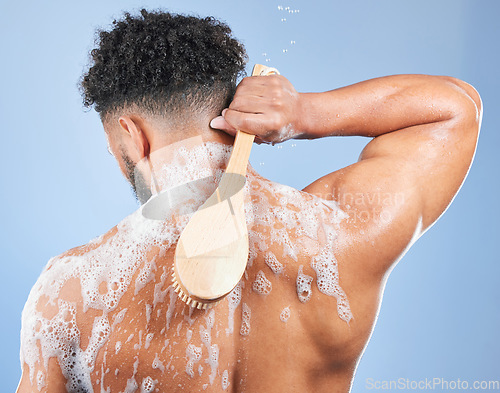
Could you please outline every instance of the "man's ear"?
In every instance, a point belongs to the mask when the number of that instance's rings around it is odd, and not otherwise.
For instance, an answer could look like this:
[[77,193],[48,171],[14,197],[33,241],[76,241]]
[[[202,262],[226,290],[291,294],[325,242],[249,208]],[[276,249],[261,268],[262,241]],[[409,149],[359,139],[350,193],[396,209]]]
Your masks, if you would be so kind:
[[139,160],[150,155],[150,144],[148,139],[139,122],[135,120],[128,116],[121,116],[118,120],[120,126],[124,131],[130,135],[132,142],[135,146],[139,155]]

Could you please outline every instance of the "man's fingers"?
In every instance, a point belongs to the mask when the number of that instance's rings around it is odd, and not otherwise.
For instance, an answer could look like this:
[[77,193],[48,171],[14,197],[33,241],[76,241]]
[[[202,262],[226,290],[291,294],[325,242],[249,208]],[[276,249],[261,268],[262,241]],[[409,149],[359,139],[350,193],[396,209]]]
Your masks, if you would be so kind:
[[267,111],[273,107],[273,103],[271,99],[265,97],[251,96],[236,96],[230,104],[229,108],[236,111],[241,112],[252,114],[258,114],[263,113]]
[[224,113],[224,118],[227,123],[235,129],[243,131],[252,134],[260,136],[264,133],[266,129],[265,116],[262,114],[248,113],[244,113],[230,109],[227,109]]

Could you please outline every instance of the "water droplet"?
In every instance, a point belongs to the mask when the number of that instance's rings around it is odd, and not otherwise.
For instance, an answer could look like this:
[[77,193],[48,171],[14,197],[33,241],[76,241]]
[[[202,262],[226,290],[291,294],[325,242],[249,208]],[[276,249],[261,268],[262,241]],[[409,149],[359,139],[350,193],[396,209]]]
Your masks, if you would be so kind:
[[282,18],[281,21],[282,22],[286,22],[286,18]]
[[286,49],[281,50],[284,52],[282,53],[287,53],[288,50]]
[[290,41],[290,45],[291,43],[292,45],[296,43],[296,42],[297,41],[294,40]]

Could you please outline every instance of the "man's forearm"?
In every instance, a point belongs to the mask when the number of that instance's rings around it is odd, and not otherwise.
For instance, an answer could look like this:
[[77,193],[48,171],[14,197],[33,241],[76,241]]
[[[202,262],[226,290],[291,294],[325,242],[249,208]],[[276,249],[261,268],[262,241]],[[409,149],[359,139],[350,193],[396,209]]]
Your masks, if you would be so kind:
[[303,93],[299,94],[300,108],[299,115],[294,128],[301,134],[297,137],[311,139],[329,136],[364,136],[373,137],[412,126],[437,122],[448,120],[455,116],[460,114],[465,100],[469,106],[472,100],[465,90],[469,86],[464,83],[453,78],[436,76],[418,75],[396,75],[366,81],[338,89],[322,93]]

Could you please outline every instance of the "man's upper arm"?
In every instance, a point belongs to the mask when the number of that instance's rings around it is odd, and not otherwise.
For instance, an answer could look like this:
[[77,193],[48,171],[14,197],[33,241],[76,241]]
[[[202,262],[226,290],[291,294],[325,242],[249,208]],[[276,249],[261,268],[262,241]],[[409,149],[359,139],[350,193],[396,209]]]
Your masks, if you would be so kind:
[[[60,363],[64,349],[76,343],[71,341],[70,332],[76,332],[80,328],[76,326],[76,318],[74,308],[75,301],[81,299],[80,288],[70,280],[59,281],[58,284],[64,282],[63,286],[54,285],[55,280],[64,277],[64,269],[74,267],[63,257],[78,249],[73,249],[60,256],[52,258],[48,263],[30,292],[22,314],[21,343],[21,351],[22,374],[17,393],[32,392],[66,392],[66,378],[63,374]],[[57,287],[57,295],[53,290]]]
[[43,363],[38,363],[34,371],[34,375],[33,384],[30,378],[30,373],[28,365],[25,363],[23,366],[23,373],[16,393],[29,393],[34,392],[41,393],[45,392],[50,393],[66,392],[66,381],[62,373],[56,358],[50,358],[48,364],[48,370],[44,370]]
[[481,103],[478,95],[473,88],[463,82],[451,79],[458,89],[464,89],[463,100],[458,103],[453,117],[444,121],[414,126],[379,136],[370,141],[361,154],[359,162],[325,176],[306,187],[304,191],[323,197],[326,185],[332,194],[326,198],[338,201],[341,208],[348,213],[349,219],[343,224],[343,233],[339,240],[351,256],[365,260],[369,258],[375,270],[383,273],[401,256],[411,243],[439,218],[458,191],[469,169],[475,150],[481,116]]

